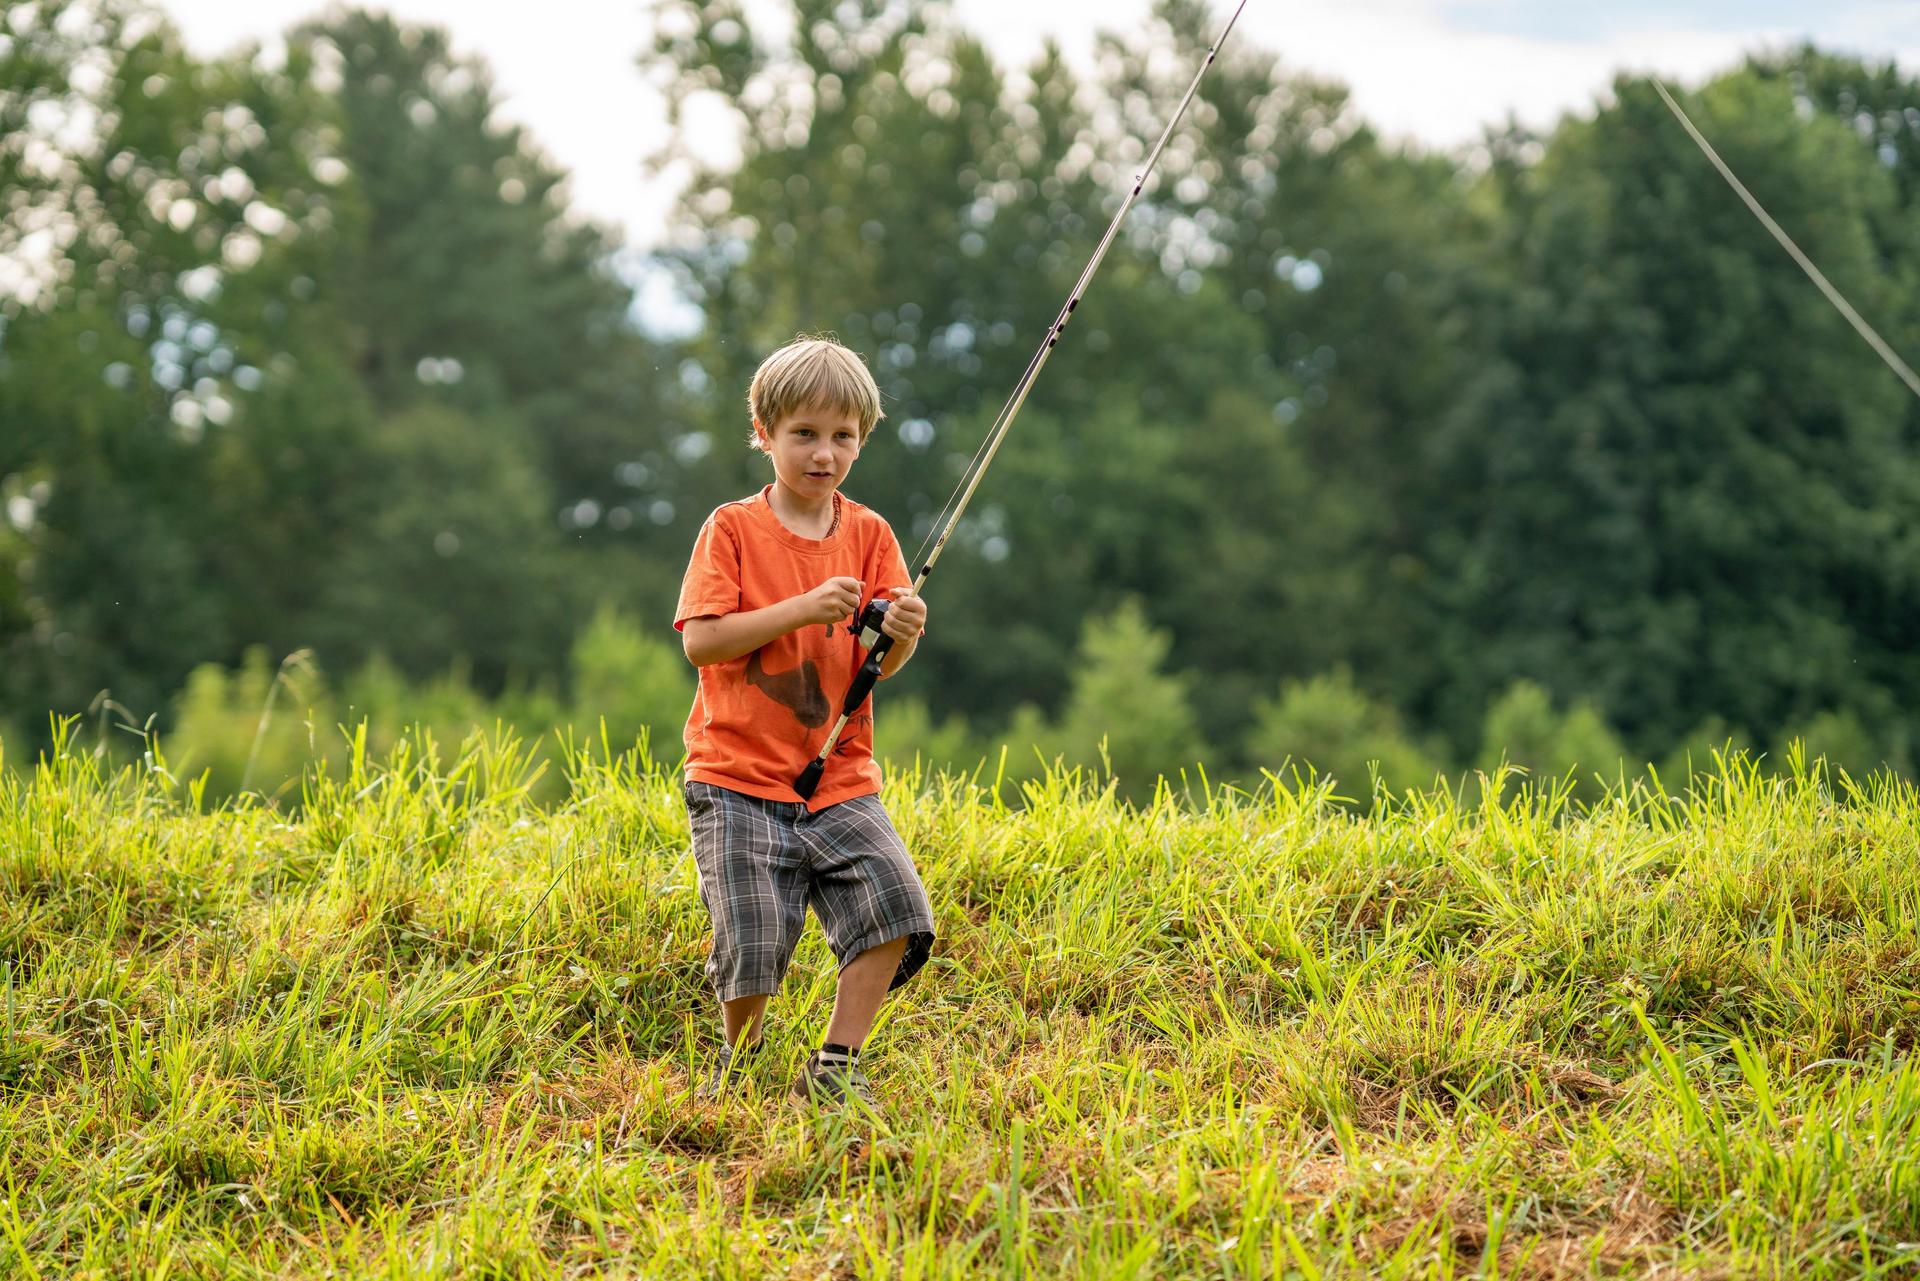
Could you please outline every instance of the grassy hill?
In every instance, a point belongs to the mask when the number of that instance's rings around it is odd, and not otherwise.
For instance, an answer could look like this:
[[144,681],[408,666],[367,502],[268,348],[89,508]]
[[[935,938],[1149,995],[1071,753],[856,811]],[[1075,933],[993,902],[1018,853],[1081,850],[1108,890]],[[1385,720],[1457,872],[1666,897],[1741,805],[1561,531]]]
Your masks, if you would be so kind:
[[442,762],[411,747],[313,779],[299,808],[198,808],[158,758],[117,772],[75,746],[0,783],[0,1275],[941,1277],[1911,1276],[1920,1262],[1920,938],[1920,799],[1904,784],[1836,789],[1816,766],[1771,779],[1735,761],[1680,801],[1630,789],[1583,811],[1526,789],[1506,804],[1414,795],[1356,815],[1310,786],[1179,796],[1132,808],[1074,775],[1054,775],[1009,809],[962,781],[897,779],[886,797],[927,878],[942,925],[934,962],[886,1007],[868,1053],[886,1123],[866,1127],[792,1105],[782,1089],[825,1020],[833,973],[815,926],[771,1015],[772,1061],[758,1094],[707,1107],[687,1095],[717,1035],[700,971],[706,935],[676,779],[643,757],[573,758],[572,801],[554,812],[531,804],[525,748],[503,737]]

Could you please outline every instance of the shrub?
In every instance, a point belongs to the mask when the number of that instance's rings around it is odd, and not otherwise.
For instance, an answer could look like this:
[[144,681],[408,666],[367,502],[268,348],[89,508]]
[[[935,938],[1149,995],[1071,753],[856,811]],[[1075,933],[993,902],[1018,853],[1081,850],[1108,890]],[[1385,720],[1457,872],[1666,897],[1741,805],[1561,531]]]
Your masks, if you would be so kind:
[[1111,615],[1087,621],[1076,658],[1069,698],[1058,728],[1058,748],[1067,763],[1109,768],[1126,794],[1137,799],[1151,794],[1158,775],[1176,776],[1202,758],[1204,749],[1187,695],[1191,677],[1162,670],[1171,648],[1170,634],[1150,626],[1138,601],[1129,598]]
[[184,782],[207,773],[207,797],[220,800],[248,790],[277,798],[295,787],[313,757],[326,754],[336,740],[324,730],[332,725],[332,711],[323,680],[305,650],[294,653],[274,669],[264,649],[258,647],[248,650],[240,667],[231,672],[215,663],[195,668],[175,703],[174,723],[164,740],[177,777]]
[[[420,729],[430,735],[443,762],[451,759],[460,745],[476,730],[491,727],[496,713],[484,697],[472,687],[466,662],[462,659],[438,676],[417,686],[409,682],[383,655],[376,655],[351,676],[343,687],[346,725],[367,721],[369,749],[383,756],[411,730]],[[529,736],[541,727],[524,727]]]
[[571,701],[569,717],[576,732],[597,741],[601,719],[605,718],[609,742],[616,751],[631,746],[644,728],[649,730],[652,752],[657,759],[678,759],[681,736],[694,697],[696,678],[679,646],[610,607],[602,607],[573,643],[570,657]]
[[1683,795],[1690,789],[1694,776],[1716,774],[1715,753],[1730,757],[1736,753],[1753,754],[1754,749],[1750,739],[1717,716],[1708,718],[1697,726],[1657,764],[1660,781],[1663,787],[1675,795]]
[[983,782],[1000,781],[1002,798],[1010,802],[1017,800],[1022,784],[1042,777],[1050,764],[1065,756],[1060,733],[1049,721],[1041,709],[1031,704],[1022,704],[1016,708],[1008,722],[1000,731],[983,734],[978,741],[985,764]]
[[1435,756],[1405,734],[1393,709],[1355,687],[1350,672],[1343,668],[1302,682],[1287,682],[1275,697],[1259,704],[1247,744],[1249,759],[1258,767],[1279,771],[1290,761],[1304,771],[1307,766],[1338,781],[1346,795],[1362,801],[1370,794],[1374,772],[1387,786],[1427,788],[1442,771]]
[[1623,767],[1624,746],[1595,708],[1584,700],[1563,711],[1556,709],[1547,691],[1531,681],[1515,681],[1488,711],[1485,721],[1479,766],[1490,772],[1504,761],[1523,768],[1541,785],[1562,778],[1572,778],[1576,791],[1591,794],[1595,775],[1610,779],[1618,775]]
[[875,716],[875,755],[894,768],[911,767],[918,759],[929,771],[970,772],[987,756],[986,750],[976,743],[965,717],[955,714],[936,724],[925,702],[917,698],[907,698],[886,706],[884,713]]
[[1862,783],[1869,775],[1883,768],[1904,774],[1910,773],[1910,765],[1901,746],[1884,741],[1853,709],[1828,710],[1782,729],[1769,756],[1774,770],[1787,771],[1795,742],[1801,744],[1808,763],[1820,757],[1826,760],[1830,776],[1836,783],[1841,772]]

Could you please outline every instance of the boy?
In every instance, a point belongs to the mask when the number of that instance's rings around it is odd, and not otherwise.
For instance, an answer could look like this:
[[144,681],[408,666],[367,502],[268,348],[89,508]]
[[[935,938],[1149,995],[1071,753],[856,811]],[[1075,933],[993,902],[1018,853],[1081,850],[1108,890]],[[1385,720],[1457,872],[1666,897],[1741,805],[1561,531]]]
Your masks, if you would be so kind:
[[805,1099],[874,1104],[857,1057],[886,991],[905,983],[927,960],[935,928],[925,887],[879,801],[880,771],[872,756],[871,704],[849,719],[811,801],[802,801],[791,784],[819,750],[863,658],[853,621],[868,598],[891,597],[883,628],[895,640],[881,673],[890,677],[911,656],[927,615],[885,519],[838,492],[882,413],[878,388],[859,357],[833,340],[800,338],[765,359],[751,382],[752,445],[769,456],[775,479],[756,495],[722,506],[704,524],[693,551],[674,618],[688,658],[699,670],[699,686],[686,729],[686,792],[700,891],[715,932],[706,970],[721,1003],[726,1042],[700,1094],[713,1098],[753,1059],[767,1001],[780,985],[811,904],[841,968],[825,1041],[801,1070],[792,1091]]

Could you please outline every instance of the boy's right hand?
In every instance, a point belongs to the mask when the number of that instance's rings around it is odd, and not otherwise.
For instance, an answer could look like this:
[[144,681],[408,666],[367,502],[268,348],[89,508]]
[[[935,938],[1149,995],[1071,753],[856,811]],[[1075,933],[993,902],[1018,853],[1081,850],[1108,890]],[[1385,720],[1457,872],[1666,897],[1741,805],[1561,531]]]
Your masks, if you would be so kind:
[[837,577],[829,579],[800,597],[803,625],[829,624],[852,617],[860,607],[863,582],[853,577]]

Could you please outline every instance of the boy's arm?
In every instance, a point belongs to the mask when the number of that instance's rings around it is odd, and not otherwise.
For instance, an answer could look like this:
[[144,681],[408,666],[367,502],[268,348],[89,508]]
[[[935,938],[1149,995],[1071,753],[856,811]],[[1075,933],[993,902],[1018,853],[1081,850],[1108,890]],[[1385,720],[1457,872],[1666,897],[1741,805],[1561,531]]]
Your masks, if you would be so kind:
[[881,660],[881,680],[890,677],[910,659],[917,643],[917,637],[903,642],[897,639],[887,654]]
[[705,616],[686,619],[683,630],[683,649],[689,661],[697,668],[728,661],[746,655],[804,624],[796,620],[796,606],[803,598],[795,597],[757,610],[716,616]]
[[857,607],[861,585],[857,578],[831,578],[811,591],[757,610],[721,615],[706,615],[686,619],[683,626],[683,649],[690,662],[699,667],[730,661],[755,651],[780,636],[809,625],[837,622],[850,616]]

